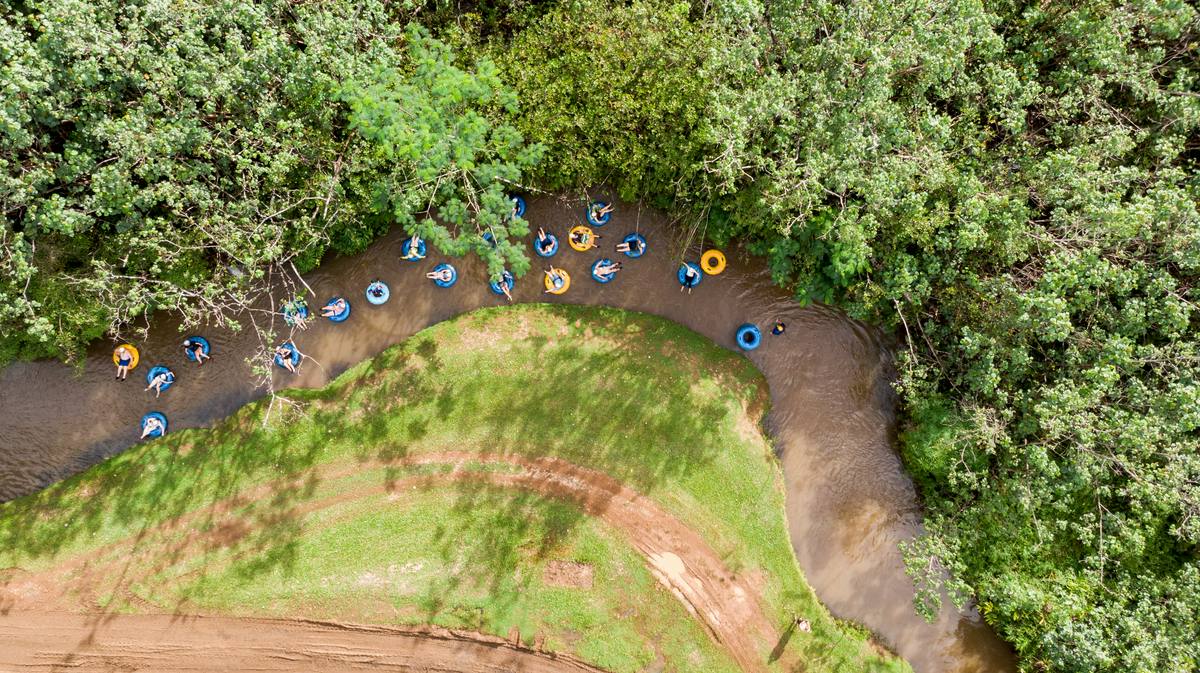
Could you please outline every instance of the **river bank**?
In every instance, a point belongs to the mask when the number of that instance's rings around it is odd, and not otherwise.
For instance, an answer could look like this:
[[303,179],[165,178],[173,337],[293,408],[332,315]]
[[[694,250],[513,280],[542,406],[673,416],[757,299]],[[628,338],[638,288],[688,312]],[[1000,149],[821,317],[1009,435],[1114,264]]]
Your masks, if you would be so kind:
[[[62,609],[93,614],[174,614],[417,627],[430,625],[537,644],[613,673],[642,673],[656,663],[679,673],[785,673],[802,663],[810,673],[910,671],[904,661],[879,651],[863,630],[834,621],[805,582],[787,540],[782,472],[760,425],[768,406],[765,379],[747,360],[668,320],[611,308],[529,304],[481,309],[433,326],[349,370],[322,389],[285,389],[286,407],[268,399],[250,403],[211,429],[186,429],[138,446],[41,493],[0,506],[0,602],[11,611]],[[798,614],[808,621],[804,632],[790,628]]]
[[[562,298],[543,294],[537,257],[533,273],[517,282],[516,300],[610,305],[656,314],[684,325],[732,349],[735,329],[743,322],[787,322],[788,332],[748,355],[769,381],[772,410],[767,422],[785,469],[789,531],[798,560],[818,595],[836,615],[861,622],[879,634],[921,673],[966,673],[1014,670],[1011,653],[973,613],[962,617],[946,609],[932,626],[911,611],[912,583],[906,578],[896,544],[919,531],[920,512],[911,484],[891,443],[895,421],[889,381],[889,356],[877,332],[825,306],[801,308],[773,283],[760,261],[733,253],[723,275],[706,278],[691,295],[680,293],[674,277],[680,250],[663,215],[620,203],[611,223],[600,230],[604,251],[629,231],[639,231],[649,240],[649,253],[629,262],[613,283],[601,286],[588,279],[589,264],[600,254],[580,254],[564,248],[553,261],[571,272],[575,284]],[[202,368],[185,368],[178,342],[183,336],[169,316],[157,321],[142,350],[146,362],[171,362],[186,380],[156,403],[135,383],[112,381],[111,344],[98,344],[90,351],[81,378],[65,365],[47,362],[15,364],[0,373],[0,406],[10,411],[0,423],[6,447],[0,454],[0,496],[11,498],[78,471],[132,444],[138,419],[151,407],[166,412],[174,428],[208,426],[259,394],[244,358],[258,349],[250,334],[207,329],[217,359]],[[329,260],[305,279],[319,295],[314,304],[341,293],[356,303],[351,320],[342,326],[321,321],[295,339],[321,366],[306,366],[298,377],[276,373],[283,385],[320,386],[358,362],[430,325],[472,309],[504,302],[486,287],[483,268],[473,259],[456,260],[461,280],[452,290],[437,289],[422,274],[438,260],[435,252],[424,265],[399,262],[402,234],[394,231],[361,255]],[[565,238],[567,228],[583,222],[583,203],[574,197],[531,198],[526,219]],[[378,309],[358,300],[366,284],[378,278],[391,285],[392,301]]]

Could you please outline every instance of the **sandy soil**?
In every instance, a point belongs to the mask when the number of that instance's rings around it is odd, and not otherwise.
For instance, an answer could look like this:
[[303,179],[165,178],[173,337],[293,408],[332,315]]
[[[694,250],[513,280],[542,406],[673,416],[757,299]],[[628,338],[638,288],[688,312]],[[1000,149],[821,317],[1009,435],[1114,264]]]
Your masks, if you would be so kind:
[[[139,632],[133,617],[63,617],[46,609],[94,610],[95,605],[79,604],[78,597],[89,594],[89,579],[118,570],[103,560],[128,543],[130,553],[162,554],[162,549],[146,543],[155,531],[141,531],[136,538],[83,558],[67,559],[53,569],[37,573],[16,573],[0,583],[0,606],[11,614],[0,622],[0,663],[59,661],[67,665],[76,643],[87,643],[96,622],[115,630],[91,642],[100,648],[87,661],[98,665],[124,645],[130,649],[128,662],[146,661],[147,668],[124,668],[126,659],[114,659],[114,666],[83,670],[215,670],[190,668],[202,657],[220,655],[222,665],[250,656],[291,664],[307,670],[341,671],[378,657],[384,670],[423,670],[438,671],[569,670],[561,657],[553,661],[530,654],[542,667],[488,668],[495,659],[481,660],[478,666],[435,666],[432,658],[426,668],[412,668],[420,657],[392,661],[391,639],[416,653],[422,650],[411,642],[434,637],[357,627],[334,627],[301,622],[146,616],[148,629]],[[765,655],[780,637],[758,601],[758,582],[730,571],[703,538],[649,499],[604,474],[554,458],[529,458],[511,455],[449,452],[416,456],[399,462],[406,464],[504,463],[509,470],[494,473],[455,467],[447,472],[368,486],[330,498],[303,503],[302,510],[310,512],[358,498],[420,486],[459,482],[483,483],[531,491],[573,502],[619,531],[644,558],[654,577],[690,611],[745,671],[766,671]],[[228,531],[245,529],[230,505],[259,497],[278,487],[278,483],[265,485],[162,524],[159,533],[186,527],[202,516],[215,522],[207,534],[194,533],[169,553],[173,561],[221,543]],[[317,474],[320,479],[332,479],[362,470],[364,465],[326,467]],[[312,649],[288,639],[290,627],[314,636]],[[259,668],[251,658],[226,670],[288,670],[284,668]],[[434,658],[460,651],[443,644],[427,646]],[[354,648],[341,649],[336,638],[347,638]],[[324,638],[335,638],[330,648],[323,645]],[[174,650],[192,653],[175,657]]]
[[441,629],[404,630],[391,628],[313,622],[154,615],[113,615],[99,618],[73,614],[12,612],[0,618],[0,670],[16,673],[48,671],[193,672],[262,672],[303,671],[313,673],[388,672],[527,673],[595,673],[599,670],[568,656],[543,653],[510,644],[498,638]]

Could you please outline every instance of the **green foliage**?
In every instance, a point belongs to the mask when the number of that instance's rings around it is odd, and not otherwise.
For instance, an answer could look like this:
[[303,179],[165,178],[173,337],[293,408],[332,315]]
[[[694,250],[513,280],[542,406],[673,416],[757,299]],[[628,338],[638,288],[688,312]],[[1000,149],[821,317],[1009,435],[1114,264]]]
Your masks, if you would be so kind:
[[[768,258],[774,277],[804,299],[839,303],[857,316],[895,327],[903,342],[898,354],[904,423],[900,446],[925,498],[929,535],[908,545],[909,568],[919,581],[921,610],[932,612],[944,587],[960,600],[974,593],[990,622],[1019,649],[1026,667],[1059,671],[1191,670],[1200,659],[1195,578],[1200,571],[1200,374],[1199,345],[1200,191],[1196,162],[1200,135],[1200,20],[1194,7],[1175,2],[1026,4],[975,0],[815,3],[726,0],[693,4],[687,15],[669,3],[573,3],[549,12],[505,44],[500,66],[517,80],[527,132],[550,128],[546,181],[559,186],[610,180],[628,197],[665,198],[702,233],[721,242],[737,239]],[[589,93],[615,76],[641,105],[590,105]],[[655,46],[630,55],[600,38],[638,16],[626,42]],[[670,107],[659,102],[663,89],[680,92]],[[623,157],[638,157],[638,168],[624,169]]]
[[[491,106],[513,115],[517,110],[516,95],[502,84],[493,63],[482,59],[471,73],[454,66],[450,49],[414,25],[407,30],[408,53],[403,73],[392,58],[371,64],[366,75],[349,79],[340,91],[340,98],[350,106],[349,123],[375,150],[370,171],[381,175],[372,190],[377,207],[390,213],[394,220],[448,254],[478,253],[488,264],[493,281],[507,268],[520,277],[530,268],[523,244],[511,239],[529,234],[526,221],[512,216],[513,206],[506,193],[507,186],[519,184],[522,171],[536,164],[544,149],[538,145],[526,145],[520,133],[507,123],[493,124],[484,113]],[[491,233],[491,243],[482,236]],[[427,215],[418,222],[417,214]]]
[[73,356],[84,343],[110,328],[117,330],[154,307],[179,309],[192,319],[227,316],[228,308],[251,297],[247,284],[290,249],[322,249],[328,237],[323,227],[296,226],[322,215],[306,203],[312,194],[326,192],[339,151],[321,116],[298,123],[295,115],[308,105],[321,65],[296,54],[295,36],[280,28],[284,7],[272,3],[234,8],[196,2],[67,2],[12,5],[0,13],[0,51],[5,85],[17,89],[5,97],[0,149],[0,206],[5,212],[0,299],[0,336],[8,354]]
[[[1200,661],[1200,343],[1200,212],[1200,57],[1200,18],[1194,6],[1174,1],[1053,3],[969,0],[802,2],[787,0],[510,2],[464,7],[443,3],[140,2],[65,0],[0,8],[0,209],[0,358],[75,354],[86,341],[155,308],[178,308],[187,320],[232,319],[283,262],[311,269],[326,250],[358,251],[397,219],[447,254],[480,253],[493,273],[529,265],[515,238],[528,232],[525,222],[509,219],[505,188],[527,172],[548,188],[580,188],[607,181],[624,196],[667,204],[700,236],[743,243],[768,259],[774,279],[805,301],[836,302],[855,315],[896,328],[904,426],[900,446],[926,503],[928,536],[907,546],[922,610],[932,611],[945,581],[958,599],[973,594],[990,622],[1018,648],[1027,667],[1055,671],[1190,670]],[[419,12],[460,55],[407,23]]]
[[[450,237],[429,219],[416,228],[455,255],[473,250],[521,269],[528,262],[504,236],[523,234],[525,223],[507,223],[502,180],[515,182],[539,154],[507,125],[490,123],[476,108],[499,105],[500,114],[512,114],[514,102],[486,61],[475,74],[450,66],[447,48],[414,30],[403,32],[400,11],[381,1],[328,3],[160,1],[30,2],[0,9],[0,181],[0,358],[77,355],[85,343],[107,331],[115,336],[153,309],[178,310],[187,324],[211,321],[238,324],[274,278],[314,267],[326,251],[358,252],[399,218],[405,224],[429,212],[456,226],[471,219],[500,233],[500,250]],[[409,117],[380,118],[401,92],[424,104]],[[377,140],[390,133],[386,148],[351,132],[351,123]],[[423,189],[400,190],[407,177],[423,181]],[[396,189],[385,202],[379,199],[384,184]],[[344,96],[356,96],[354,122]]]
[[670,192],[679,172],[701,170],[697,143],[688,141],[700,123],[709,85],[699,73],[713,37],[705,26],[690,21],[688,4],[641,0],[626,5],[597,0],[558,4],[510,41],[492,49],[499,66],[522,100],[522,112],[516,124],[527,137],[548,147],[548,161],[536,175],[550,188],[563,189],[610,182],[627,198]]
[[[908,545],[910,569],[920,582],[919,605],[932,610],[948,569],[951,595],[964,599],[973,589],[990,621],[1018,648],[1027,666],[1056,671],[1185,670],[1200,661],[1194,579],[1200,570],[1200,436],[1197,432],[1200,224],[1194,150],[1200,125],[1196,11],[1176,5],[1093,3],[1040,10],[972,2],[879,4],[851,3],[808,10],[773,3],[759,15],[755,59],[728,56],[734,77],[717,97],[710,132],[736,148],[708,188],[726,212],[717,235],[747,237],[770,258],[777,277],[808,298],[842,302],[859,315],[895,325],[903,334],[900,385],[907,417],[901,448],[926,497],[928,537]],[[765,77],[749,71],[771,62]]]

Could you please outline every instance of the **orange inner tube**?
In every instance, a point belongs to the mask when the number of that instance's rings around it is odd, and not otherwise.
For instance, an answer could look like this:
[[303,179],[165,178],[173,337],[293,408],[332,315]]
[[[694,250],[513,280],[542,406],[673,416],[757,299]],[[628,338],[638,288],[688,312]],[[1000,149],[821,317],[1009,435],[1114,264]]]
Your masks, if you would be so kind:
[[[569,246],[573,249],[580,252],[585,252],[595,246],[595,236],[593,231],[588,227],[579,225],[572,228],[568,237]],[[581,243],[576,241],[577,236],[582,236],[585,242]]]
[[561,286],[555,287],[549,275],[544,275],[544,285],[546,289],[550,294],[559,295],[563,294],[570,288],[570,276],[564,269],[554,269],[560,275],[563,281]]
[[[130,344],[123,344],[117,348],[123,347],[130,352],[131,362],[129,366],[131,370],[137,367],[140,360],[140,355],[136,347]],[[117,351],[119,349],[114,349],[112,356],[113,363],[119,365],[119,357]]]
[[701,260],[701,267],[706,274],[713,275],[719,274],[726,269],[726,259],[724,255],[721,251],[715,249],[711,249],[702,254]]

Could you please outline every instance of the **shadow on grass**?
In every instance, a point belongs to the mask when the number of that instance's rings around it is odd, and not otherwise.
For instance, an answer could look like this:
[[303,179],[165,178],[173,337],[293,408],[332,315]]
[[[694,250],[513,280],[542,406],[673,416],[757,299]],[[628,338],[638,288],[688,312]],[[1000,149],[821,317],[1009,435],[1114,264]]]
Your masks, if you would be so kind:
[[[305,528],[306,504],[315,499],[321,486],[319,468],[330,440],[353,444],[349,452],[360,464],[383,463],[385,488],[401,477],[412,444],[431,440],[432,429],[451,417],[475,438],[470,445],[445,448],[561,458],[600,471],[646,494],[708,465],[724,447],[717,429],[728,423],[728,408],[719,396],[697,394],[695,386],[733,356],[705,338],[662,319],[614,310],[558,305],[539,305],[476,311],[379,355],[323,390],[283,393],[304,405],[302,411],[276,406],[271,428],[262,427],[269,402],[252,403],[212,430],[187,430],[132,449],[73,479],[0,508],[0,542],[20,559],[48,559],[82,546],[106,527],[121,527],[135,542],[120,548],[120,572],[100,579],[116,588],[186,579],[189,585],[219,569],[248,584],[266,573],[291,573]],[[467,482],[453,485],[454,503],[437,526],[434,553],[461,571],[430,584],[420,602],[427,619],[463,610],[452,599],[465,581],[488,590],[498,610],[510,605],[531,577],[512,584],[512,571],[523,559],[548,557],[585,517],[580,508],[545,508],[546,495]],[[448,359],[461,356],[438,345],[443,334],[449,343],[478,338],[469,349],[489,351],[501,378],[486,373],[489,360],[481,360],[479,376],[446,376]],[[134,598],[117,590],[111,599],[95,601],[101,616],[125,609]],[[181,615],[190,609],[185,595],[174,608]],[[281,424],[279,414],[296,421]],[[512,343],[513,331],[525,336]]]
[[[507,372],[508,388],[492,391],[469,378],[446,383],[439,375],[439,351],[432,340],[417,345],[418,365],[403,378],[407,388],[399,392],[402,399],[436,399],[437,414],[471,420],[477,444],[467,447],[490,453],[512,453],[530,457],[555,456],[581,466],[594,468],[643,493],[650,493],[707,465],[725,447],[720,429],[728,423],[728,408],[721,399],[695,393],[694,385],[715,373],[703,365],[694,367],[669,356],[674,352],[691,351],[714,363],[732,357],[703,337],[660,319],[629,313],[557,305],[523,309],[519,317],[548,317],[549,333],[535,331],[521,340],[525,351],[495,365]],[[493,601],[516,601],[516,594],[501,595],[520,559],[544,560],[585,516],[578,507],[558,513],[552,522],[542,515],[547,496],[468,482],[454,485],[454,503],[438,526],[436,550],[447,567],[463,567],[463,571],[430,588],[423,602],[428,620],[447,607],[443,598],[468,584],[489,589]],[[508,310],[491,310],[469,315],[474,331],[500,336],[514,327]],[[403,446],[377,447],[373,458],[384,462],[407,453]],[[425,438],[419,426],[400,439],[414,442]],[[565,334],[558,333],[563,324],[570,325]]]

